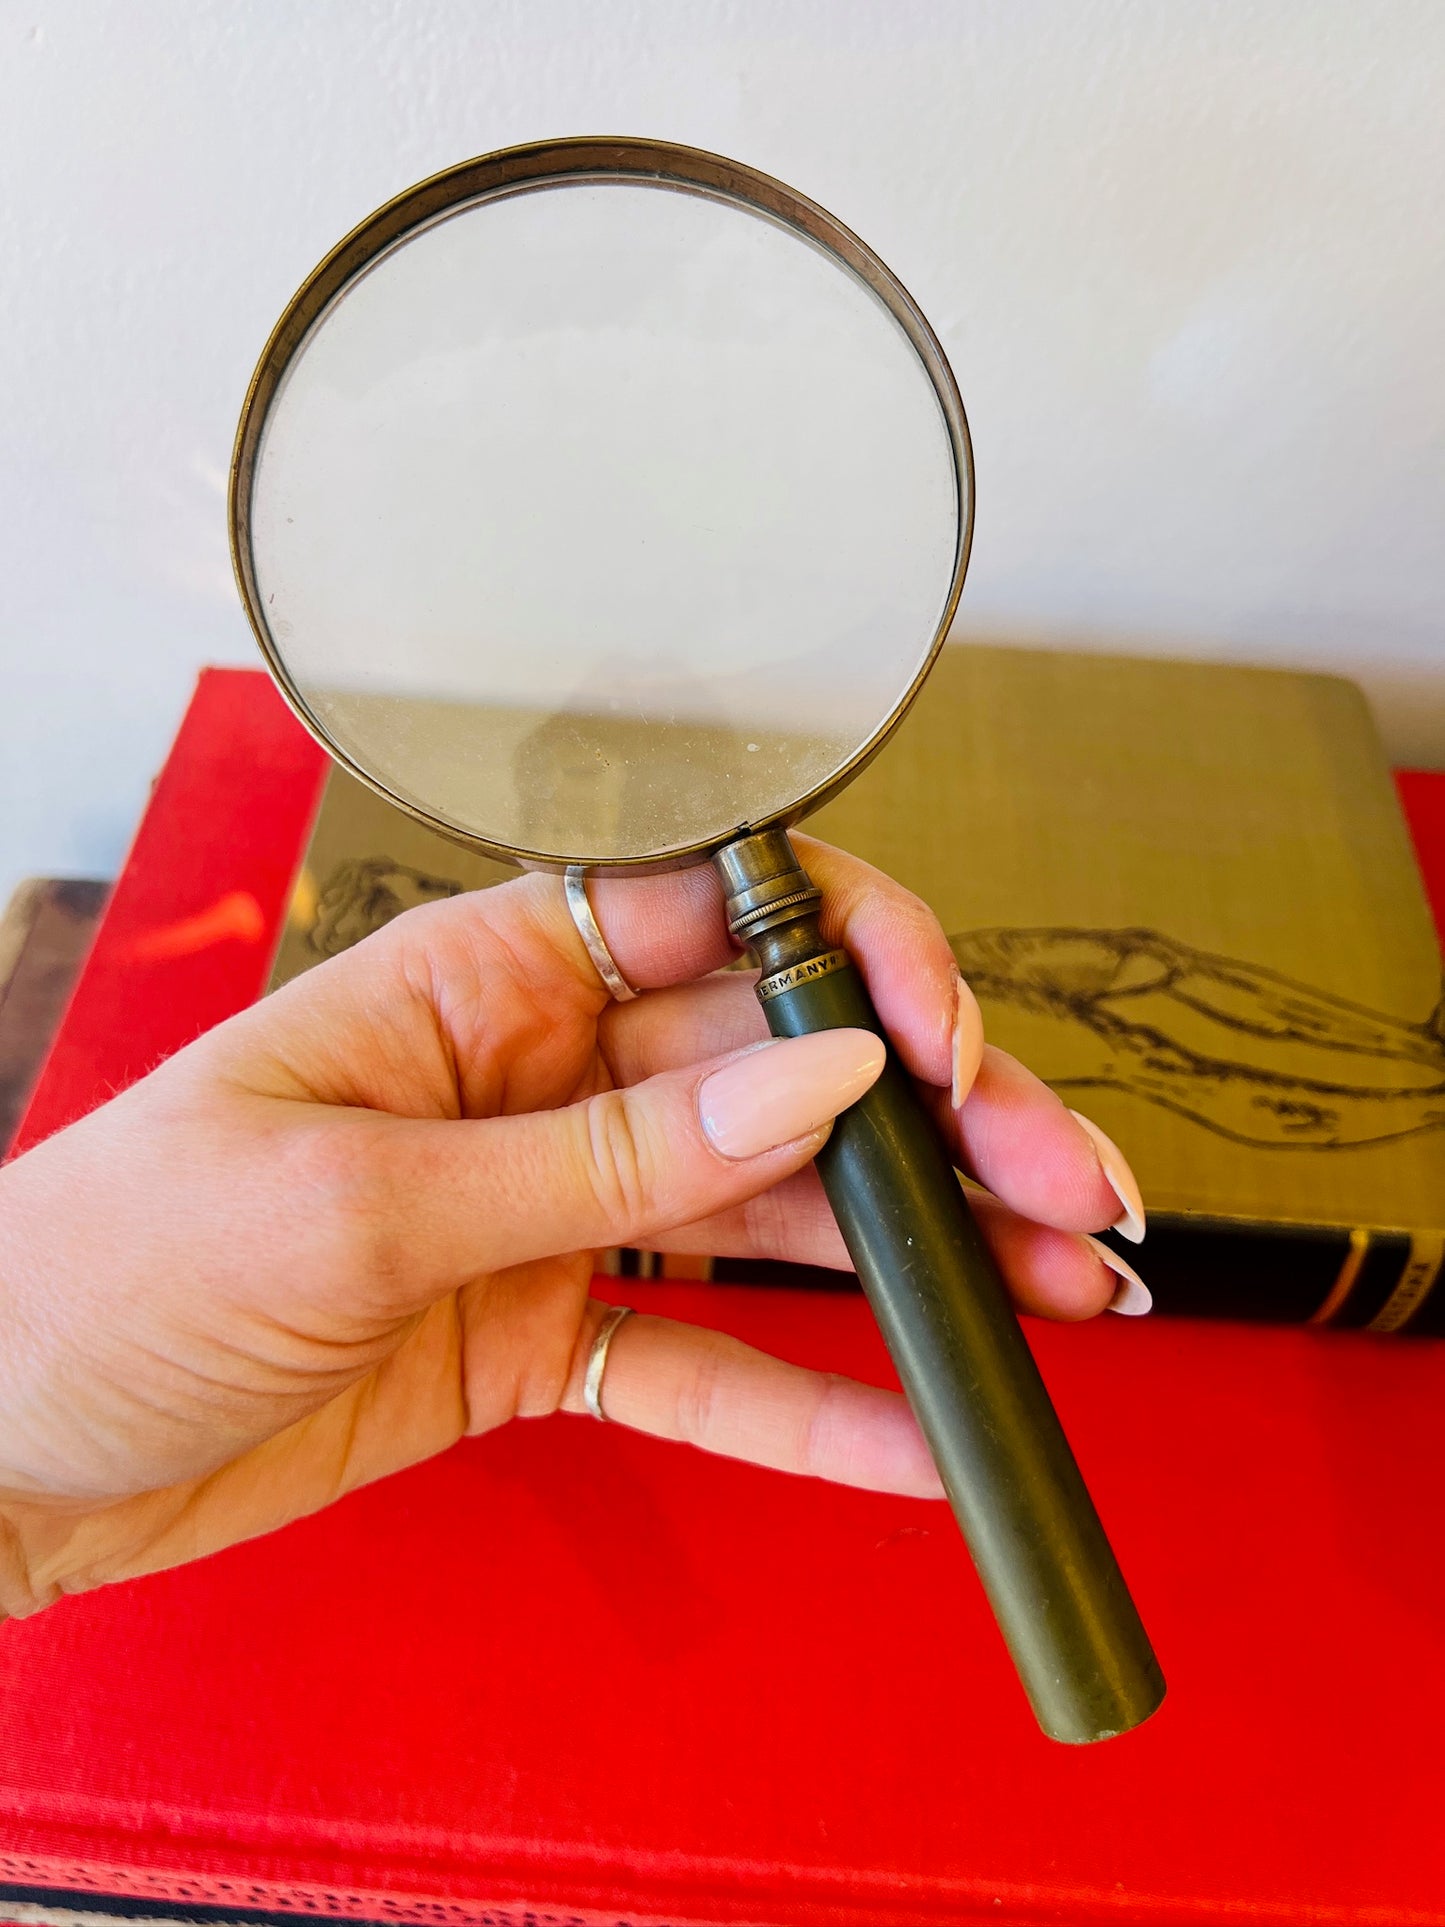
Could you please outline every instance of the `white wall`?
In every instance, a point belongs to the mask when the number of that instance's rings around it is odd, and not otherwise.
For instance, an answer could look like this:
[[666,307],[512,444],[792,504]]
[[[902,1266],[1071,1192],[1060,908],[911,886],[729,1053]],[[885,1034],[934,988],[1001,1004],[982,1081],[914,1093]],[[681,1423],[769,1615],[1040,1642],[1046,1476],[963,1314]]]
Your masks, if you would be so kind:
[[732,153],[803,188],[860,230],[908,282],[942,333],[970,409],[979,462],[979,511],[967,626],[1343,669],[1366,683],[1397,758],[1445,764],[1445,272],[1442,0],[651,0],[0,0],[0,894],[20,873],[113,871],[198,664],[254,659],[228,573],[223,487],[235,414],[256,353],[295,283],[352,222],[402,186],[463,156],[523,139],[574,132],[646,132]]

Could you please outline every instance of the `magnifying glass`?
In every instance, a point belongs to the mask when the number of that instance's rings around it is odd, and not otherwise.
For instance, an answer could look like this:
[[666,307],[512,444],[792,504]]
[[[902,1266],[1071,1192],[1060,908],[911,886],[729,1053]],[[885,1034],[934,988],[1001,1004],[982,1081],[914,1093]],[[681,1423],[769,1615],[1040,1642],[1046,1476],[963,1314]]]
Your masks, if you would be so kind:
[[[845,1025],[881,1030],[852,963],[819,935],[819,898],[786,833],[866,766],[907,711],[947,633],[965,575],[974,509],[972,460],[964,408],[942,350],[918,307],[878,257],[827,212],[771,178],[711,154],[647,141],[581,138],[516,148],[464,163],[409,190],[365,220],[313,271],[271,334],[243,407],[230,483],[233,557],[247,613],[275,678],[299,718],[341,765],[419,821],[469,846],[530,867],[633,874],[711,859],[723,876],[732,933],[755,954],[766,1021],[777,1035]],[[1138,1724],[1164,1693],[1159,1666],[949,1158],[907,1076],[891,1057],[882,1078],[836,1125],[817,1163],[835,1214],[1041,1726],[1056,1739],[1091,1742]]]

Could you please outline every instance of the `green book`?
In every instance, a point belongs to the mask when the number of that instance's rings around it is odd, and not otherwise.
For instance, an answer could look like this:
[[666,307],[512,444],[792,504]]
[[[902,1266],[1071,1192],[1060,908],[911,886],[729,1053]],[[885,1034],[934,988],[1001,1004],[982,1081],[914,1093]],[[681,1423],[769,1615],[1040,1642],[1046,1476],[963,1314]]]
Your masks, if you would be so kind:
[[[1434,1290],[1445,1255],[1445,1055],[1440,952],[1389,771],[1361,692],[1340,678],[1218,665],[967,645],[947,648],[904,725],[868,771],[806,826],[894,875],[933,906],[983,1007],[990,1039],[1019,1056],[1125,1148],[1149,1206],[1149,1236],[1140,1259],[1159,1310],[1445,1334],[1445,1288]],[[276,962],[275,983],[354,942],[414,902],[504,880],[507,869],[434,836],[338,770],[327,784]],[[758,1267],[717,1266],[717,1274],[759,1276]]]

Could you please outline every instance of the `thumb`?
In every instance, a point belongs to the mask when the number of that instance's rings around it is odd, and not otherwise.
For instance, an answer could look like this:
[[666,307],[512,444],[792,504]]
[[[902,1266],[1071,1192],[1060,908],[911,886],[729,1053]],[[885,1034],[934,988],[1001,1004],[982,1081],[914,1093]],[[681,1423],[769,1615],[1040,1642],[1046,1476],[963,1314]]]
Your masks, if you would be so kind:
[[419,1303],[471,1276],[563,1253],[633,1243],[745,1202],[805,1164],[825,1141],[833,1119],[873,1085],[886,1062],[883,1039],[865,1030],[840,1029],[775,1040],[554,1110],[480,1120],[385,1120],[381,1160],[393,1216],[406,1213],[407,1286]]

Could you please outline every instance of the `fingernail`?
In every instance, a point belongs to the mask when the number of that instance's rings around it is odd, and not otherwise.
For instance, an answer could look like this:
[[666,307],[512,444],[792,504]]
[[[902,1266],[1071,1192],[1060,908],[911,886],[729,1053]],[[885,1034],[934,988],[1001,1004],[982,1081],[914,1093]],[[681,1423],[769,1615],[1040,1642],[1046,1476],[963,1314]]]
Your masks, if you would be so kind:
[[980,1067],[984,1043],[983,1022],[977,999],[962,975],[956,978],[955,1008],[952,1036],[952,1104],[955,1110],[961,1107],[973,1085]]
[[1127,1316],[1141,1316],[1151,1311],[1153,1303],[1152,1295],[1140,1277],[1122,1257],[1099,1239],[1085,1234],[1085,1240],[1105,1265],[1119,1278],[1120,1282],[1106,1309]]
[[705,1134],[723,1157],[744,1160],[823,1128],[871,1087],[883,1068],[886,1053],[882,1038],[861,1029],[836,1029],[776,1040],[741,1054],[703,1080],[699,1090],[699,1113]]
[[1145,1211],[1138,1184],[1123,1154],[1095,1123],[1075,1110],[1071,1114],[1090,1138],[1096,1150],[1104,1177],[1121,1205],[1122,1213],[1110,1228],[1129,1241],[1137,1244],[1144,1240],[1146,1229]]

